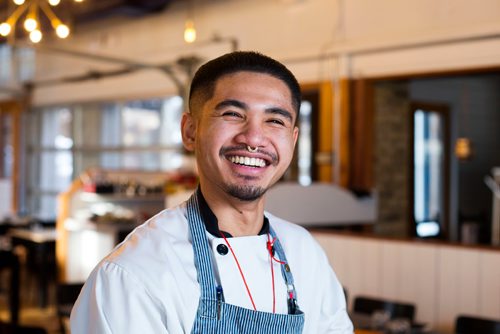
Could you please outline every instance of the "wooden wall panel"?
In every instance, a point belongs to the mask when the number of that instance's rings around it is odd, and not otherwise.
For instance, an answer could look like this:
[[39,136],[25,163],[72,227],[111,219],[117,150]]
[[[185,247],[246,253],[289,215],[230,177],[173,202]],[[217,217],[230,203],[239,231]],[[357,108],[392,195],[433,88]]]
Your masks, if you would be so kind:
[[441,274],[438,277],[438,308],[437,312],[438,316],[438,321],[435,325],[439,330],[449,332],[452,328],[453,318],[456,311],[456,306],[459,301],[459,281],[457,278],[459,263],[459,254],[451,249],[441,249],[438,255]]
[[362,246],[362,250],[363,256],[362,261],[364,269],[365,269],[363,273],[364,281],[363,289],[366,294],[380,294],[380,289],[382,282],[382,273],[381,269],[378,264],[381,262],[382,250],[380,243],[373,241],[367,240]]
[[381,280],[382,284],[381,291],[381,296],[385,296],[391,299],[399,299],[398,296],[399,286],[400,282],[398,278],[398,274],[400,269],[398,267],[399,262],[398,243],[382,243],[382,260],[380,265],[382,276]]
[[500,318],[500,262],[498,254],[495,252],[483,252],[479,259],[479,267],[478,269],[479,281],[478,304],[479,302],[478,314],[493,318]]
[[418,243],[407,241],[396,241],[384,239],[367,238],[345,235],[316,232],[313,234],[324,248],[341,282],[349,291],[349,306],[356,295],[366,295],[414,303],[417,307],[416,320],[427,324],[441,333],[452,333],[456,316],[463,313],[485,317],[500,319],[500,250],[487,250],[449,245]]
[[349,253],[344,251],[344,253],[348,261],[348,264],[346,268],[346,280],[342,284],[348,287],[351,292],[352,296],[363,294],[367,293],[366,292],[363,285],[364,281],[362,276],[364,275],[365,265],[362,259],[362,254],[361,247],[357,246],[353,240],[348,240],[347,249],[349,249]]
[[412,255],[410,261],[406,260],[404,252],[401,258],[404,264],[402,270],[408,276],[412,278],[402,284],[408,288],[409,292],[405,297],[406,300],[413,301],[418,305],[416,318],[425,323],[435,323],[437,319],[436,317],[437,287],[435,283],[435,279],[438,273],[437,247],[433,247],[418,245],[412,245],[408,247],[411,249]]
[[477,314],[479,310],[479,263],[479,258],[480,256],[478,251],[462,250],[458,252],[459,256],[459,266],[457,276],[460,291],[456,292],[459,297],[458,309],[457,312],[471,314]]
[[[349,259],[345,254],[345,250],[350,246],[350,240],[343,238],[339,238],[333,241],[326,235],[317,235],[316,239],[323,248],[328,258],[330,263],[334,269],[336,275],[341,283],[349,281],[348,273]],[[351,291],[348,291],[348,298],[350,298],[352,294]]]

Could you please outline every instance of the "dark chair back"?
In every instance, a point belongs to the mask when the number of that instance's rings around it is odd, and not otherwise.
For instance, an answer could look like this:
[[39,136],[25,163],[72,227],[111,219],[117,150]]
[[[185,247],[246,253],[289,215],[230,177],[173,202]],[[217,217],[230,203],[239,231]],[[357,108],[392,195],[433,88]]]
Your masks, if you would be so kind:
[[48,334],[47,330],[43,328],[39,327],[26,326],[16,325],[7,324],[0,322],[0,334]]
[[455,329],[455,334],[500,334],[500,320],[496,320],[464,315],[459,315],[456,320]]
[[18,256],[12,252],[4,250],[0,250],[0,270],[10,270],[10,279],[8,283],[8,300],[10,316],[10,324],[14,326],[18,324],[19,318],[20,296],[20,288],[19,284],[20,276],[20,266]]
[[357,296],[354,300],[353,311],[357,313],[361,313],[365,314],[370,315],[377,311],[381,310],[386,311],[390,314],[390,319],[401,318],[405,318],[409,320],[413,323],[415,315],[415,305],[408,303],[398,302],[377,298],[362,296]]
[[56,286],[56,309],[60,324],[60,329],[63,334],[66,334],[66,329],[64,319],[69,317],[73,306],[79,295],[84,283],[58,283]]

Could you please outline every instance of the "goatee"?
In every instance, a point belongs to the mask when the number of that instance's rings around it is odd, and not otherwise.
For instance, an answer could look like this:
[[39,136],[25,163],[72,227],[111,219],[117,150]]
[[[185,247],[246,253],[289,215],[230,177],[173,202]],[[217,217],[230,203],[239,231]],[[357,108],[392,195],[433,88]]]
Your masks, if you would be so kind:
[[264,195],[267,190],[266,188],[252,186],[230,185],[227,188],[228,194],[242,201],[250,202],[258,199]]

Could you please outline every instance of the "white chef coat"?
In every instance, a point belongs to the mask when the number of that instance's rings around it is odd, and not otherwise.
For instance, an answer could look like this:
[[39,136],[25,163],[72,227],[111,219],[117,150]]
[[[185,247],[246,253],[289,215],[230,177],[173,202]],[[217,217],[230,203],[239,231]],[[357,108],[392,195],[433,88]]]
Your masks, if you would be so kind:
[[[124,334],[129,333],[153,334],[168,333],[190,333],[198,307],[200,291],[184,203],[172,209],[164,210],[137,228],[103,260],[91,273],[71,313],[71,334],[106,333]],[[305,314],[304,333],[316,334],[321,333],[353,334],[352,324],[348,317],[342,288],[320,246],[305,229],[280,219],[266,212],[265,214],[278,237],[284,250],[294,278],[298,305]],[[239,262],[258,311],[273,312],[273,295],[269,253],[266,246],[268,236],[264,235],[227,238]],[[217,246],[225,243],[224,239],[215,237],[207,232],[215,266],[216,279],[223,286],[225,303],[253,309],[252,305],[234,258],[230,251],[224,255],[218,253]],[[275,288],[275,305],[277,313],[287,313],[287,300],[286,289],[279,262],[273,261]]]

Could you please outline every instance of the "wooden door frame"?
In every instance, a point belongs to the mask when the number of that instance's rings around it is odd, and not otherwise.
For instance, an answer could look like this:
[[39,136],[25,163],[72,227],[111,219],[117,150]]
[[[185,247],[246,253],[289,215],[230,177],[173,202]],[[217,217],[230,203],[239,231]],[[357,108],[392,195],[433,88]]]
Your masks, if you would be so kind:
[[[12,117],[12,135],[13,157],[13,162],[11,179],[12,187],[12,198],[11,209],[12,213],[17,213],[19,210],[20,178],[20,167],[21,151],[20,147],[21,143],[21,117],[23,109],[23,104],[17,101],[0,101],[0,116],[3,117],[6,115]],[[1,159],[5,158],[2,155]]]
[[[349,171],[349,131],[350,118],[349,111],[349,80],[341,79],[336,86],[332,81],[310,82],[301,84],[301,89],[303,92],[314,91],[318,93],[318,112],[316,125],[317,133],[315,136],[315,146],[314,158],[317,166],[314,172],[317,177],[318,182],[331,183],[332,182],[344,187],[348,187]],[[334,114],[335,112],[335,94],[338,94],[339,102],[339,113],[340,123],[336,127]],[[338,137],[340,144],[338,148],[334,147],[334,128],[338,129],[339,133]],[[339,163],[339,171],[338,180],[334,179],[335,158]]]

